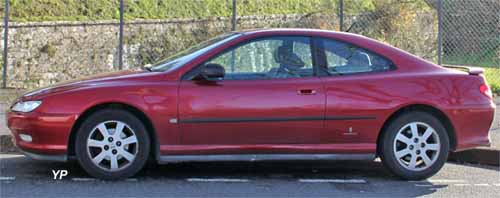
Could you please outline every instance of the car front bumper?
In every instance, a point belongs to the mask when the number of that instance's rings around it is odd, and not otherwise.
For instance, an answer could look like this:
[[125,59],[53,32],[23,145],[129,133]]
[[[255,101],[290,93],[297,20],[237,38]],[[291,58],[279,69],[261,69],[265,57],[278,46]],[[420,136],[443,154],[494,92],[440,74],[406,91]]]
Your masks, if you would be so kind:
[[[69,139],[72,127],[76,120],[77,116],[72,114],[61,114],[32,112],[28,113],[12,112],[13,111],[7,113],[7,126],[11,131],[14,138],[16,146],[27,155],[35,159],[60,159],[60,156],[67,155],[67,151]],[[21,134],[31,137],[31,141],[26,141],[21,138]]]
[[68,155],[64,154],[52,155],[45,154],[41,154],[25,151],[21,149],[19,149],[21,153],[28,157],[36,160],[49,161],[53,161],[66,162],[68,159]]

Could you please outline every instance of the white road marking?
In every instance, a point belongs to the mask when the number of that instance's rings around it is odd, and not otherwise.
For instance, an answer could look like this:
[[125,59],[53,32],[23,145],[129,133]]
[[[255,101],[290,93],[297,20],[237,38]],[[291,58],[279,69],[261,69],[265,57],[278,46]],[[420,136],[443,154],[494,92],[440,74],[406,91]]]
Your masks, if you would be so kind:
[[454,186],[471,186],[471,184],[465,183],[463,184],[454,184]]
[[299,179],[299,182],[308,183],[347,183],[358,184],[362,184],[367,183],[365,180],[361,179]]
[[2,177],[4,176],[0,177],[0,181],[6,181],[15,180],[15,177]]
[[427,182],[434,183],[466,183],[466,181],[465,180],[461,180],[445,179],[428,179],[430,180],[414,181],[410,181],[408,182],[421,183]]
[[432,187],[435,185],[429,184],[415,184],[416,187]]
[[1,158],[7,158],[22,157],[27,157],[25,155],[17,154],[2,154],[0,157]]
[[491,186],[489,184],[485,183],[482,183],[478,184],[474,184],[474,186]]
[[220,178],[188,178],[187,181],[192,182],[249,182],[249,180],[247,179],[238,179]]
[[[73,181],[96,181],[99,179],[93,178],[72,178]],[[125,179],[124,181],[131,182],[136,182],[139,180],[136,178],[127,178],[129,179]]]
[[496,186],[500,187],[500,183],[497,183],[492,185]]
[[464,183],[466,182],[465,180],[461,180],[445,179],[430,179],[427,181],[434,183]]
[[96,179],[94,178],[72,178],[73,181],[96,181]]

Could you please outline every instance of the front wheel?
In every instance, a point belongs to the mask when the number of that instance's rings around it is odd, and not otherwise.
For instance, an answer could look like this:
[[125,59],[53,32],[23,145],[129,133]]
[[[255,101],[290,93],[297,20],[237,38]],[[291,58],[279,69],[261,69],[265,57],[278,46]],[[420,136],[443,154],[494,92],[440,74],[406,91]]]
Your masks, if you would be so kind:
[[108,109],[99,111],[93,114],[84,121],[78,132],[76,139],[76,156],[80,164],[86,172],[95,177],[103,179],[120,179],[129,177],[141,170],[147,160],[149,152],[149,138],[145,128],[141,121],[132,114],[126,111],[117,109]]
[[404,179],[413,180],[425,179],[437,173],[442,167],[447,160],[449,149],[449,139],[446,130],[441,122],[432,115],[424,112],[410,112],[400,116],[391,122],[384,132],[381,153],[381,157],[385,166],[394,174]]

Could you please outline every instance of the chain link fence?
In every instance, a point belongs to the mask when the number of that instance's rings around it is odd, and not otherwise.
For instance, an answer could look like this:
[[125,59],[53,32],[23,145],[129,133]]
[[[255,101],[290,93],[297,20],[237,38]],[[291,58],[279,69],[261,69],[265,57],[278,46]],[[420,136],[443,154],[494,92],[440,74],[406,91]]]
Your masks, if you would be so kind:
[[155,62],[204,40],[229,31],[259,28],[311,28],[351,32],[367,36],[390,44],[433,62],[447,64],[470,65],[487,67],[488,81],[500,91],[500,1],[494,0],[316,0],[143,0],[117,0],[33,1],[9,0],[10,5],[8,14],[4,2],[0,5],[1,16],[7,13],[9,24],[8,37],[3,36],[6,24],[0,26],[1,39],[8,38],[6,46],[1,42],[0,53],[7,49],[7,62],[2,55],[2,71],[6,71],[1,80],[8,87],[28,89],[49,85],[57,82],[94,74],[123,69],[131,69]]
[[500,53],[499,49],[500,45],[500,1],[482,0],[477,0],[473,1],[467,0],[451,0],[443,2],[443,63],[448,64],[457,64],[476,65],[486,67],[500,66]]
[[486,68],[486,77],[494,92],[500,93],[500,0],[443,0],[442,5],[442,60],[443,64],[464,65],[470,65],[484,67]]

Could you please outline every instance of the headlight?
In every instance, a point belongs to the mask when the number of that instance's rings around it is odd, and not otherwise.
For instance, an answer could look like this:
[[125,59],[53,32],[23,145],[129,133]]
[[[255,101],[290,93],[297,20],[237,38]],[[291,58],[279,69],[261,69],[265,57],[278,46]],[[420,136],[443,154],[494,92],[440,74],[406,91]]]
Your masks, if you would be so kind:
[[18,102],[13,106],[11,110],[13,111],[22,112],[30,112],[34,110],[41,105],[42,102],[40,101],[26,101],[24,102]]

